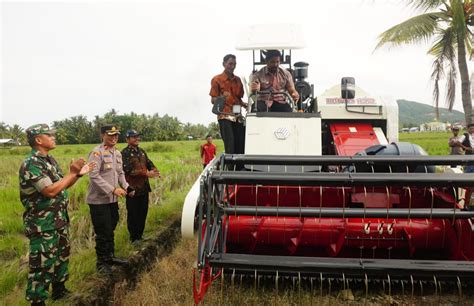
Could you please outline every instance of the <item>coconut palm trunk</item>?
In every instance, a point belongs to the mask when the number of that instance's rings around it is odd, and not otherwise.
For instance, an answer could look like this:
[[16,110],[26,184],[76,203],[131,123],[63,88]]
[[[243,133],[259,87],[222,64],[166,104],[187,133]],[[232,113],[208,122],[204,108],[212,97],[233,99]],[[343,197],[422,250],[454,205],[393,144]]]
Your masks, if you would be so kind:
[[473,114],[472,109],[472,102],[470,88],[471,84],[470,83],[468,70],[466,56],[466,49],[464,39],[458,39],[458,66],[460,74],[461,82],[461,88],[462,102],[465,115],[466,125],[474,122]]

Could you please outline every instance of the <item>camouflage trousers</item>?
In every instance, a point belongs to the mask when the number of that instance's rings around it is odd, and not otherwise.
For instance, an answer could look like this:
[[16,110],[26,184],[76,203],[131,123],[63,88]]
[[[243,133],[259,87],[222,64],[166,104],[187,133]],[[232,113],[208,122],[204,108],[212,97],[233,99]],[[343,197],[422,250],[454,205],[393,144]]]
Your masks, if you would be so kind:
[[26,292],[26,299],[30,302],[40,302],[47,299],[49,287],[51,283],[62,282],[66,281],[68,277],[68,266],[70,251],[70,245],[68,237],[68,226],[58,229],[59,230],[36,233],[28,237],[30,241],[29,246],[29,271]]

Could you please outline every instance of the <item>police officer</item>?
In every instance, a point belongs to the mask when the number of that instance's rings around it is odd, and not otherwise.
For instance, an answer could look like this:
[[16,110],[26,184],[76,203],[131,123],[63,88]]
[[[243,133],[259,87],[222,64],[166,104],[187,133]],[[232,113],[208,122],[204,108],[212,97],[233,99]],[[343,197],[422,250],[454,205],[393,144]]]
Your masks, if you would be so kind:
[[114,257],[114,231],[119,220],[118,203],[118,198],[123,197],[128,194],[132,196],[134,192],[126,181],[122,166],[122,155],[116,148],[120,132],[116,125],[108,124],[101,127],[101,132],[102,144],[94,148],[89,155],[89,161],[97,163],[97,167],[90,172],[90,177],[86,201],[89,205],[92,222],[95,233],[97,262],[96,265],[98,271],[107,274],[111,274],[112,270],[111,265],[124,265],[129,263],[125,260]]
[[79,178],[90,171],[94,167],[94,163],[86,164],[82,158],[71,163],[69,174],[64,175],[56,160],[48,153],[56,147],[55,138],[55,130],[49,128],[48,124],[37,124],[30,127],[26,130],[28,142],[33,149],[21,165],[19,172],[20,198],[25,210],[23,217],[26,235],[29,240],[29,269],[26,293],[26,299],[33,305],[44,305],[47,298],[50,283],[52,283],[52,300],[60,299],[70,293],[63,284],[68,278],[68,267],[70,248],[68,235],[69,219],[67,210],[68,202],[68,193],[66,189],[74,184]]
[[123,163],[123,167],[127,181],[131,187],[135,190],[134,196],[126,196],[127,220],[127,225],[130,237],[132,243],[142,239],[148,208],[150,187],[149,178],[159,177],[160,173],[142,148],[139,147],[140,135],[136,130],[128,130],[126,134],[126,139],[129,146],[122,150]]

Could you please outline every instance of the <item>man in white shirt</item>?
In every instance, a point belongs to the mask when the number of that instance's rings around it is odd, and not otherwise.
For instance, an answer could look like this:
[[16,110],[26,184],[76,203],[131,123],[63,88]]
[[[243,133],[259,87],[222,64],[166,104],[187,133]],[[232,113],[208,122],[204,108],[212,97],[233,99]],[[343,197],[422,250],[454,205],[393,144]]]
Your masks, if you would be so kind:
[[[473,155],[474,153],[474,123],[471,123],[467,126],[468,132],[461,136],[460,135],[459,141],[464,149],[466,155]],[[467,173],[474,173],[474,167],[473,165],[469,165],[464,168],[464,172]]]
[[452,130],[453,136],[449,138],[448,144],[450,148],[450,155],[464,155],[465,152],[461,142],[460,139],[461,136],[458,135],[460,130],[460,126],[454,126],[450,129]]

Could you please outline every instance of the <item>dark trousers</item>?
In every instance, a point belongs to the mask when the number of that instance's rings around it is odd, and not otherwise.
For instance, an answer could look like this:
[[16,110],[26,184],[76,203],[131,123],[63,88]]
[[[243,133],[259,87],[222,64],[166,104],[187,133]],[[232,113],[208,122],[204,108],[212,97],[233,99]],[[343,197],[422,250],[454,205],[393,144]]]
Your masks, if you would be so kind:
[[[267,108],[267,106],[265,102],[263,101],[257,101],[257,112],[291,112],[293,111],[290,105],[287,103],[282,104],[282,103],[273,102],[272,106],[269,108]],[[255,111],[255,110],[256,109],[252,110]]]
[[114,231],[119,220],[118,203],[103,204],[89,204],[92,222],[95,234],[97,262],[99,264],[106,262],[114,256]]
[[149,194],[147,193],[144,195],[139,195],[132,197],[126,197],[127,219],[127,225],[130,236],[131,242],[142,239],[143,231],[144,233],[145,223],[147,215],[149,203]]
[[230,154],[244,154],[245,138],[245,128],[242,123],[237,122],[233,122],[225,119],[218,120],[220,129],[220,133],[223,140],[225,149],[225,153]]

